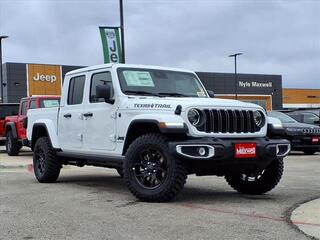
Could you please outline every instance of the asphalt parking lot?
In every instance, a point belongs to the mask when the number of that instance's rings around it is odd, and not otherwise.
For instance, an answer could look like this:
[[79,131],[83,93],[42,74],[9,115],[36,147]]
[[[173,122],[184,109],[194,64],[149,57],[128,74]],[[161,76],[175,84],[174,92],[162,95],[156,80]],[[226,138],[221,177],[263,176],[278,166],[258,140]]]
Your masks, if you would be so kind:
[[[32,162],[32,152],[24,152],[18,157],[8,157],[4,152],[0,150],[0,239],[250,239],[310,239],[291,224],[289,215],[301,203],[320,197],[320,155],[306,156],[299,153],[291,154],[285,161],[285,172],[281,182],[274,190],[267,194],[258,196],[241,195],[232,190],[226,183],[223,178],[213,177],[201,177],[189,176],[183,191],[174,202],[166,203],[145,203],[136,200],[127,189],[123,181],[114,170],[89,167],[80,168],[72,167],[65,167],[62,171],[58,182],[53,184],[41,184],[36,181],[29,166]],[[301,222],[298,224],[313,225],[320,228],[316,223],[308,222]]]

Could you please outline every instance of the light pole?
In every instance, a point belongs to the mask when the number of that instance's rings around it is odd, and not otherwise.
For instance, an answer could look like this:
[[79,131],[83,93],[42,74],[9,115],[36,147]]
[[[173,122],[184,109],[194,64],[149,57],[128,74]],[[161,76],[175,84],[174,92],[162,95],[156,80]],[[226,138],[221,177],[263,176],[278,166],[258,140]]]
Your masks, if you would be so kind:
[[123,0],[119,0],[120,16],[120,26],[121,34],[122,56],[122,60],[124,64],[125,62],[125,51],[124,34],[124,27],[123,10]]
[[0,85],[1,91],[1,102],[2,104],[4,100],[3,91],[3,78],[2,63],[2,39],[8,38],[8,36],[3,35],[1,36],[0,37],[0,81],[1,79],[0,83],[1,87]]
[[230,57],[234,57],[234,61],[235,71],[234,78],[235,84],[234,82],[235,86],[235,99],[238,99],[237,90],[238,83],[237,78],[237,56],[239,56],[243,54],[244,53],[236,53],[228,56]]

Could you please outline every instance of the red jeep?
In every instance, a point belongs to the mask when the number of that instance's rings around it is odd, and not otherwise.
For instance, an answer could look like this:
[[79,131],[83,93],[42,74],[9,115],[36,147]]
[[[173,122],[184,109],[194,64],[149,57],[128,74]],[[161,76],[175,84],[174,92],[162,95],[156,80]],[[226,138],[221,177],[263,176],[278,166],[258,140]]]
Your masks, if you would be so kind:
[[28,146],[28,143],[26,133],[26,121],[27,109],[44,108],[55,107],[59,106],[60,98],[59,96],[34,96],[32,97],[21,98],[20,105],[18,115],[10,116],[6,116],[4,122],[2,126],[0,125],[0,137],[6,136],[6,150],[9,156],[17,156],[22,146]]
[[6,137],[5,132],[5,120],[6,116],[13,115],[17,115],[19,110],[19,103],[0,103],[0,146],[5,144]]

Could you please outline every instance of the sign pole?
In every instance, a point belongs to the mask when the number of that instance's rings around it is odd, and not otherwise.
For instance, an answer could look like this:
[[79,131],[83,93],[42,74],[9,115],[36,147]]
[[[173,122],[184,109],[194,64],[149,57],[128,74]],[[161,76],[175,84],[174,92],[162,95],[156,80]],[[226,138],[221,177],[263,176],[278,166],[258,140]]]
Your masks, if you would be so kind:
[[123,0],[119,0],[120,12],[120,24],[121,34],[121,38],[122,54],[122,62],[125,63],[125,50],[124,33],[124,27],[123,10]]

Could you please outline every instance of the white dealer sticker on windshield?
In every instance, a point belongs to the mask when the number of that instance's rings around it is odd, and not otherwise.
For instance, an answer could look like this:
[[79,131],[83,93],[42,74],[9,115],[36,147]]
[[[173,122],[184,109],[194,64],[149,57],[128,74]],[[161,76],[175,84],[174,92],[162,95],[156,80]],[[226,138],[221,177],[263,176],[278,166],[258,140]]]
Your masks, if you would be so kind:
[[125,71],[123,72],[125,79],[125,80],[128,86],[149,87],[154,87],[154,83],[152,78],[149,72],[139,71]]

